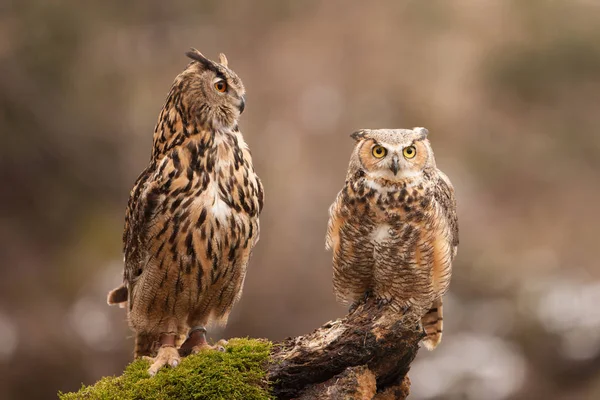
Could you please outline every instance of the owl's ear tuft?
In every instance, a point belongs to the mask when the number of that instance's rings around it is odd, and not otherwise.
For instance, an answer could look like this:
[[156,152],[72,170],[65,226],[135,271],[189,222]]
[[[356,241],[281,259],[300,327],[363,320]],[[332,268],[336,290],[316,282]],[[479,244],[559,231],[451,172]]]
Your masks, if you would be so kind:
[[219,60],[220,64],[224,66],[224,67],[228,67],[228,61],[224,53],[220,53],[219,56]]
[[362,129],[352,133],[350,136],[351,138],[357,141],[363,139],[367,133],[368,132],[364,129]]
[[214,69],[213,63],[202,54],[201,52],[194,48],[191,48],[190,51],[186,52],[186,56],[193,60],[198,62],[206,69]]
[[428,130],[426,128],[422,127],[414,127],[413,130],[418,136],[418,140],[421,140],[426,138],[428,134]]

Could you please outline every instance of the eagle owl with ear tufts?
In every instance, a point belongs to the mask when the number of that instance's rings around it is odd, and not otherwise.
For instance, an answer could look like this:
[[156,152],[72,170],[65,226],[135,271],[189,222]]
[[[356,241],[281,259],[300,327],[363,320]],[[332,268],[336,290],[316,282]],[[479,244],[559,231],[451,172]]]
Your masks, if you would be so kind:
[[360,130],[351,135],[356,141],[345,183],[331,207],[326,243],[327,248],[333,250],[333,283],[336,296],[342,303],[357,303],[366,295],[371,295],[399,312],[410,308],[422,316],[422,322],[426,335],[423,342],[430,351],[440,343],[442,332],[442,298],[449,286],[452,262],[457,252],[458,241],[458,228],[454,190],[447,176],[436,167],[433,151],[427,138],[428,132],[425,128],[401,129]]
[[249,149],[238,127],[238,120],[245,107],[245,90],[241,80],[229,67],[226,57],[221,53],[219,63],[208,59],[193,48],[187,55],[193,60],[175,79],[159,117],[154,133],[152,154],[149,164],[137,180],[131,192],[126,214],[124,237],[124,285],[108,293],[108,304],[120,304],[127,307],[129,324],[135,332],[135,357],[149,356],[152,362],[149,372],[154,375],[162,366],[177,366],[182,355],[219,347],[208,345],[205,335],[207,323],[225,324],[235,302],[240,298],[250,254],[259,237],[259,214],[263,205],[263,188],[254,170]]

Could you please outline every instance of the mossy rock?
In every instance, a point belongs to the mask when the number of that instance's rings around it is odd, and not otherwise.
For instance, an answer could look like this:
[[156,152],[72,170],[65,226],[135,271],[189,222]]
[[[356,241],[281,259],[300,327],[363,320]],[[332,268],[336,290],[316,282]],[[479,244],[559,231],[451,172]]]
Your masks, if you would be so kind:
[[181,364],[175,368],[165,368],[152,378],[147,372],[150,363],[144,360],[137,360],[127,366],[122,376],[103,378],[92,386],[83,386],[77,393],[58,393],[61,400],[86,399],[158,399],[162,400],[173,399],[208,399],[212,400],[223,399],[265,400],[274,398],[270,393],[264,368],[269,358],[271,343],[265,340],[249,339],[231,339],[224,352],[209,351],[183,358]]

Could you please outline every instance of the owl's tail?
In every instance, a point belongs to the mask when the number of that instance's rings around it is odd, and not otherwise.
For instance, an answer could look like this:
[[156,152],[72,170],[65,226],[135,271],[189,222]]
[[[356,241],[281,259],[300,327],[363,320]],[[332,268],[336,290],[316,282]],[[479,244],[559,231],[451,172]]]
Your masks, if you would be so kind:
[[442,337],[443,326],[442,309],[443,309],[442,298],[440,297],[434,301],[431,308],[422,318],[422,322],[426,335],[422,342],[427,349],[431,350],[435,349],[440,342]]
[[124,308],[128,300],[128,291],[127,286],[123,285],[112,290],[108,293],[107,300],[108,305],[119,305],[119,307]]

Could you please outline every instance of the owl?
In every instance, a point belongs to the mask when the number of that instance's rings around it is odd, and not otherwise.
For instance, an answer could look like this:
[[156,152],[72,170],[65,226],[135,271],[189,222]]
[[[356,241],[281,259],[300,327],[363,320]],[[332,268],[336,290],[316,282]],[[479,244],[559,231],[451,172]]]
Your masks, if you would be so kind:
[[217,347],[206,342],[206,325],[213,323],[224,325],[233,306],[241,295],[250,255],[259,238],[259,215],[263,206],[263,187],[254,169],[249,149],[238,127],[238,120],[245,107],[245,91],[242,81],[228,66],[227,58],[221,53],[218,63],[208,59],[193,48],[187,55],[192,60],[184,71],[176,77],[159,116],[153,139],[153,148],[149,164],[138,178],[131,192],[126,213],[124,235],[124,284],[108,294],[108,303],[127,307],[129,325],[135,333],[135,358],[145,356],[151,359],[150,374],[154,374],[164,366],[176,366],[183,355]]
[[350,135],[356,142],[351,158],[345,184],[330,208],[326,244],[333,252],[333,286],[337,299],[344,303],[356,304],[366,296],[374,296],[380,303],[400,312],[410,309],[422,316],[422,324],[426,334],[423,343],[430,350],[437,346],[442,337],[442,298],[449,286],[452,264],[459,243],[458,228],[454,190],[447,176],[436,167],[433,151],[427,138],[428,132],[425,128],[401,129],[360,130]]

